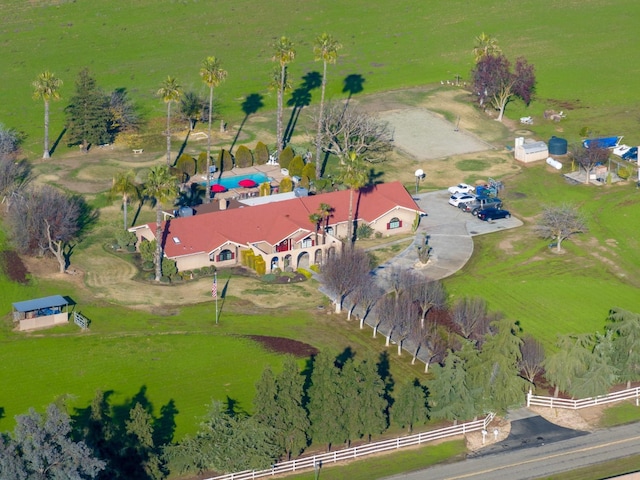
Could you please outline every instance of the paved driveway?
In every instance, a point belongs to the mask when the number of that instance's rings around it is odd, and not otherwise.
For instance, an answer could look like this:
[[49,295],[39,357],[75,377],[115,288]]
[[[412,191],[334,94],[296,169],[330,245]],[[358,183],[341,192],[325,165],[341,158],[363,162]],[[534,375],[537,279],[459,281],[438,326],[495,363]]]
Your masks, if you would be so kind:
[[[422,218],[413,243],[404,251],[392,259],[379,266],[375,273],[379,279],[380,285],[388,289],[388,279],[389,273],[395,267],[414,270],[433,280],[443,279],[463,268],[470,258],[473,252],[473,236],[487,234],[518,227],[524,225],[521,221],[514,217],[487,222],[479,220],[474,216],[448,204],[450,194],[445,190],[416,195],[414,198],[420,208],[428,214]],[[426,234],[429,238],[428,242],[433,251],[427,265],[423,265],[418,261],[417,248],[425,239]]]

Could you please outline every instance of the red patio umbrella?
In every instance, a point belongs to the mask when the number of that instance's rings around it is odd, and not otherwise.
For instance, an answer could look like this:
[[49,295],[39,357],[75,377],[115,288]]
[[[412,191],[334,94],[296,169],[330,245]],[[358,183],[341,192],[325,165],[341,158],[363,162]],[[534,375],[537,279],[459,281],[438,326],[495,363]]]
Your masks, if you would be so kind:
[[226,191],[227,189],[226,187],[220,184],[214,184],[212,185],[211,186],[211,192],[216,193],[221,193]]
[[250,179],[243,179],[238,182],[238,185],[245,188],[250,188],[255,187],[258,185],[257,184],[254,180]]

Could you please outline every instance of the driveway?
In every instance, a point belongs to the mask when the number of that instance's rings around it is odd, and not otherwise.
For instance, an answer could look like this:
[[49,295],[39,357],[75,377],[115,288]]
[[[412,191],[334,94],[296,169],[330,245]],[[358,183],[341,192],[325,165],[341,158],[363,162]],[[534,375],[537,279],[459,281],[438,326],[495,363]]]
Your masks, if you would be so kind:
[[[464,267],[473,253],[473,236],[493,233],[522,226],[523,222],[514,217],[487,222],[479,220],[474,216],[448,204],[450,194],[445,190],[415,195],[413,199],[427,215],[422,218],[413,243],[397,256],[381,265],[374,271],[382,287],[389,290],[389,273],[397,268],[414,270],[432,280],[438,280],[448,277]],[[426,240],[424,235],[428,235],[428,243],[432,250],[430,259],[426,265],[422,265],[418,260],[417,247]]]

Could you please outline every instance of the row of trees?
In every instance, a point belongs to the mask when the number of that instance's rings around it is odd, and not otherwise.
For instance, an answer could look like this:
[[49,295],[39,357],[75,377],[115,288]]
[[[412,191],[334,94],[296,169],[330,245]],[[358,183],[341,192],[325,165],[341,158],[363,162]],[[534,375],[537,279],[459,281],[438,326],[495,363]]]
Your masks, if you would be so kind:
[[332,446],[370,437],[383,432],[392,424],[411,430],[416,425],[425,423],[428,418],[427,389],[416,380],[403,385],[395,390],[384,355],[378,363],[372,359],[357,359],[349,349],[337,357],[321,353],[315,357],[308,370],[301,373],[295,360],[291,356],[285,360],[282,371],[276,374],[267,366],[256,386],[256,395],[254,399],[254,416],[239,412],[229,404],[214,403],[196,435],[187,437],[180,443],[166,447],[166,459],[178,473],[200,473],[206,470],[225,472],[266,468],[278,459],[296,457],[312,443]]
[[[504,318],[500,313],[489,313],[484,299],[463,297],[448,306],[446,293],[440,281],[430,281],[411,271],[393,270],[389,277],[391,291],[385,294],[371,277],[367,254],[357,249],[345,248],[342,252],[327,260],[322,269],[323,282],[339,309],[345,300],[349,305],[348,319],[357,306],[362,329],[367,318],[375,337],[380,330],[385,331],[386,347],[395,342],[400,356],[404,348],[411,351],[413,364],[418,358],[425,363],[425,372],[434,364],[435,382],[463,389],[458,397],[470,410],[463,410],[461,404],[456,411],[466,413],[448,417],[453,420],[466,417],[468,412],[481,412],[486,409],[501,410],[520,402],[527,385],[533,388],[543,374],[548,382],[556,388],[556,396],[561,390],[573,396],[589,396],[603,394],[613,383],[640,380],[640,363],[632,345],[640,332],[640,316],[623,310],[612,310],[605,334],[560,337],[557,351],[545,356],[543,348],[535,339],[522,335],[518,322]],[[431,399],[438,398],[443,391],[430,384]],[[432,400],[432,415],[437,416],[438,402]]]

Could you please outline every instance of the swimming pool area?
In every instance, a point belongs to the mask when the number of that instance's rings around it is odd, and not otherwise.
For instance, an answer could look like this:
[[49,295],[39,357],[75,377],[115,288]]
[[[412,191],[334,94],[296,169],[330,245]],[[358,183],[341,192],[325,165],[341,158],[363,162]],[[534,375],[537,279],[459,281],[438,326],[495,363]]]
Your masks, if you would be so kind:
[[[212,180],[211,185],[219,184],[223,186],[228,189],[241,188],[239,184],[242,180],[253,180],[256,184],[260,185],[262,183],[271,181],[270,179],[265,173],[257,172],[259,173],[254,173],[229,177],[225,177],[217,179]],[[200,184],[206,187],[207,183],[204,182]]]

